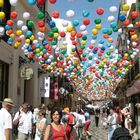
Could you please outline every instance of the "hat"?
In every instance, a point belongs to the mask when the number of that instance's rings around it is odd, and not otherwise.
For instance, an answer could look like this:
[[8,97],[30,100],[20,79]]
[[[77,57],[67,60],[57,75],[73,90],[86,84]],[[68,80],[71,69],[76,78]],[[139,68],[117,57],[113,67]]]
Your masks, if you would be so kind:
[[5,103],[9,105],[14,106],[13,100],[10,98],[5,98],[2,103]]

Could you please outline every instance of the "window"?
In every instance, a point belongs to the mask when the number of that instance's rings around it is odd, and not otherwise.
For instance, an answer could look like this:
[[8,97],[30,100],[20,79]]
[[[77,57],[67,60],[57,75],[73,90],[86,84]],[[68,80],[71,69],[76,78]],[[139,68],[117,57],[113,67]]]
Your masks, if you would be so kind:
[[[5,0],[7,1],[4,1],[4,5],[1,9],[0,7],[0,11],[3,11],[4,12],[6,16],[4,20],[3,19],[1,25],[4,27],[6,24],[7,20],[11,19],[10,18],[11,6],[9,2],[9,0]],[[2,38],[6,43],[9,37],[5,34]]]

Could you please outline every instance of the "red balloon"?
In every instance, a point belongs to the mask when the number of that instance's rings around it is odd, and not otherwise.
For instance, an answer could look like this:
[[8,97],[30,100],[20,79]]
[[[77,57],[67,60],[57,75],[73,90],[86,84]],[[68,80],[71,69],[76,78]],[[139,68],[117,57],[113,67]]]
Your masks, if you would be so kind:
[[76,37],[74,36],[78,33],[76,31],[72,31],[71,34],[72,37]]
[[82,33],[80,32],[78,32],[77,35],[78,38],[81,38],[82,37]]
[[127,20],[123,21],[123,24],[126,26],[130,24],[130,20],[129,19],[125,19]]
[[32,45],[32,49],[35,50],[36,48],[35,44],[33,47]]
[[45,25],[44,21],[40,20],[42,21],[38,21],[38,26],[40,27],[44,27]]
[[48,1],[52,4],[55,4],[56,2],[56,0],[50,0]]
[[93,51],[94,49],[94,51],[98,51],[98,47],[94,47]]
[[16,11],[12,11],[10,14],[10,17],[14,19],[17,18],[17,12]]
[[91,45],[88,46],[90,47],[88,48],[93,49],[93,46]]
[[63,31],[59,33],[61,37],[65,37],[65,35],[66,35],[64,31]]
[[131,17],[134,19],[138,18],[139,14],[137,11],[133,11],[131,14]]
[[39,5],[43,5],[45,2],[45,0],[37,0],[37,2]]
[[52,14],[53,18],[59,18],[60,15],[58,11],[54,11]]
[[72,41],[72,44],[76,46],[77,45],[77,41],[73,40],[75,41]]
[[14,22],[12,20],[8,20],[7,23],[7,25],[12,26],[13,26]]
[[102,8],[98,8],[96,11],[96,12],[98,15],[102,15],[104,13],[104,9]]
[[100,52],[99,51],[98,56],[102,56],[102,53]]
[[99,60],[96,60],[96,64],[99,64]]
[[87,26],[88,25],[90,24],[90,20],[87,18],[86,17],[83,21],[83,24]]
[[17,38],[17,42],[22,42],[22,39],[21,38]]

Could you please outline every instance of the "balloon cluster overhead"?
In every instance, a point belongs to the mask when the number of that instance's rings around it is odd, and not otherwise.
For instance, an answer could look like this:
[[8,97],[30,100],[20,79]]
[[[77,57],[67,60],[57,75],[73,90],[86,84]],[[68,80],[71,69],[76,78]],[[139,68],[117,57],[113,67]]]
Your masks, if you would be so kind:
[[[60,13],[57,9],[51,12],[52,18],[49,23],[50,30],[47,32],[48,28],[46,27],[48,26],[44,19],[46,18],[45,13],[40,11],[36,16],[37,24],[31,17],[31,13],[26,10],[19,19],[18,11],[11,11],[10,15],[10,19],[7,21],[5,26],[0,25],[0,36],[2,37],[6,34],[8,37],[7,43],[15,49],[22,49],[27,57],[33,62],[39,62],[45,70],[56,76],[61,75],[66,76],[72,85],[76,87],[77,92],[85,93],[93,95],[93,94],[105,96],[110,96],[117,84],[126,74],[133,65],[133,60],[139,51],[138,47],[139,41],[138,36],[135,30],[134,26],[140,27],[139,13],[136,11],[131,12],[131,18],[127,18],[127,14],[130,8],[126,2],[125,4],[121,5],[121,9],[118,19],[113,15],[119,11],[118,6],[109,6],[109,15],[106,20],[110,26],[105,28],[102,19],[106,12],[104,8],[100,6],[95,9],[97,17],[90,19],[90,13],[88,9],[83,9],[81,16],[81,21],[74,18],[76,14],[74,10],[68,9],[65,13]],[[127,40],[127,47],[128,51],[122,55],[118,53],[119,41],[117,41],[113,38],[113,34],[120,36],[124,33],[121,28],[119,29],[117,20],[128,30],[128,34],[131,38]],[[32,8],[33,5],[37,4],[41,6],[48,2],[53,5],[57,3],[57,0],[26,0],[26,3]],[[61,20],[63,14],[70,20],[68,21],[63,19],[61,22],[61,28],[57,24],[59,17]],[[16,7],[19,1],[17,0],[9,0],[11,6]],[[3,21],[6,17],[6,13],[0,10],[0,20]],[[4,5],[4,0],[0,0],[0,4],[1,10]],[[84,0],[88,3],[94,3],[94,0]],[[37,28],[38,33],[34,33],[34,28],[36,24]],[[87,28],[92,27],[90,32]]]

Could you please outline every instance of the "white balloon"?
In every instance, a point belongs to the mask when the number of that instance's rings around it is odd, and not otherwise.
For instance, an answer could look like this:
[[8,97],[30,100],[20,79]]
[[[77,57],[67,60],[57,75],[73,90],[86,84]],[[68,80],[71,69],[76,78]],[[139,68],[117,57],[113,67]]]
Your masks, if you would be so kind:
[[38,42],[38,40],[33,40],[33,44],[37,44]]
[[135,49],[136,52],[139,53],[139,49]]
[[137,44],[137,42],[133,41],[132,44],[134,46],[138,45]]
[[3,36],[5,31],[4,27],[0,27],[0,36]]
[[115,6],[111,6],[109,9],[110,12],[113,13],[117,12],[117,7]]
[[98,44],[98,46],[100,49],[103,45],[104,44]]
[[122,32],[122,28],[120,28],[119,30],[118,28],[118,33],[121,34]]
[[9,1],[11,5],[12,6],[16,6],[18,2],[18,0],[11,0]]
[[137,54],[137,52],[133,52],[133,55],[136,56]]
[[67,45],[68,44],[67,41],[63,41],[63,45]]
[[58,47],[55,45],[53,45],[52,48],[55,49]]
[[86,27],[85,25],[81,25],[80,28],[81,31],[83,31],[87,28]]
[[129,56],[132,58],[132,60],[135,56],[133,54]]
[[87,35],[88,33],[88,31],[86,30],[84,31],[82,31],[82,35]]
[[64,20],[63,22],[62,20],[62,25],[63,27],[67,27],[68,25],[68,21]]
[[90,42],[93,46],[96,42],[96,40],[91,40]]
[[75,14],[76,13],[72,10],[68,10],[66,13],[66,16],[70,18],[72,18]]
[[46,60],[50,63],[51,61],[51,59]]
[[23,17],[25,20],[29,20],[30,18],[30,13],[29,12],[25,12],[23,13]]
[[23,26],[24,22],[22,20],[18,20],[17,23],[17,27],[20,28]]
[[109,16],[108,19],[109,22],[113,22],[115,19],[115,17],[113,16]]
[[134,27],[133,24],[130,24],[126,27],[130,28]]
[[38,36],[38,40],[43,41],[44,39],[45,38],[39,37]]
[[130,40],[127,40],[127,44],[129,45],[130,44]]
[[26,25],[23,25],[21,28],[22,31],[25,32],[29,29],[28,28]]
[[95,62],[98,58],[96,57],[94,57]]
[[22,40],[26,38],[25,37],[22,33],[22,35],[20,35],[20,37]]

